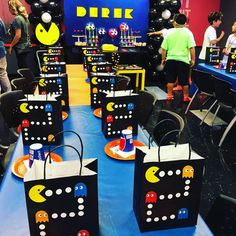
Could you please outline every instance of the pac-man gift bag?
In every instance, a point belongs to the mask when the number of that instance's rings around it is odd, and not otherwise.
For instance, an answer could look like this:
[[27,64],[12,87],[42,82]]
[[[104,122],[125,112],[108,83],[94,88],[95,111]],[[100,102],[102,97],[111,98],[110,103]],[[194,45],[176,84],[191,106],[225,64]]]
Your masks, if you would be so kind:
[[65,73],[66,73],[66,63],[64,62],[42,62],[41,65],[41,69],[40,67],[41,73],[42,75],[49,74],[59,75]]
[[208,64],[214,65],[218,65],[220,61],[221,53],[220,47],[207,47],[206,50],[205,63]]
[[102,101],[104,97],[104,93],[117,90],[117,85],[119,81],[120,77],[116,75],[113,73],[91,73],[90,80],[90,94],[91,104],[91,108],[98,108],[102,106]]
[[87,67],[86,58],[85,56],[88,54],[92,54],[94,55],[98,53],[99,53],[99,49],[96,47],[84,47],[83,46],[82,51],[84,57],[84,61],[83,65],[84,71]]
[[[189,144],[180,144],[176,146],[174,145],[163,146],[158,150],[158,147],[137,147],[136,152],[134,182],[133,207],[140,230],[141,231],[148,231],[166,229],[181,227],[192,226],[196,225],[199,207],[203,170],[204,162],[204,158],[189,149]],[[160,150],[160,155],[157,154]]]
[[62,109],[64,110],[68,110],[69,108],[69,99],[68,82],[68,78],[67,74],[64,74],[55,76],[54,75],[48,76],[43,76],[43,77],[39,79],[38,85],[40,95],[41,94],[46,94],[57,95],[60,97],[61,101]]
[[[39,236],[43,235],[56,236],[68,236],[72,235],[99,236],[98,217],[98,203],[97,180],[97,159],[91,159],[83,159],[82,167],[79,160],[47,163],[46,166],[46,173],[44,177],[44,161],[37,161],[35,160],[31,168],[24,177],[25,194],[30,232],[30,236]],[[82,169],[80,174],[80,168]]]
[[120,91],[116,91],[110,92],[106,95],[102,104],[102,131],[106,138],[112,138],[121,136],[121,131],[125,129],[131,129],[133,134],[133,135],[137,135],[138,128],[137,113],[139,101],[139,94],[134,93],[130,90],[122,90]]
[[114,72],[114,67],[113,69],[112,63],[106,61],[104,62],[92,62],[87,64],[87,73],[89,78],[90,78],[90,74],[93,73],[98,73],[102,72],[105,73],[109,73]]
[[41,143],[44,145],[50,145],[59,144],[61,141],[61,135],[57,136],[54,140],[53,138],[55,134],[63,130],[62,119],[62,113],[61,100],[58,96],[50,95],[26,95],[28,96],[24,99],[19,100],[19,110],[21,121],[21,127],[23,143],[25,145],[29,145],[35,143]]
[[236,73],[236,48],[231,48],[231,51],[228,57],[228,60],[226,66],[226,72],[231,73]]

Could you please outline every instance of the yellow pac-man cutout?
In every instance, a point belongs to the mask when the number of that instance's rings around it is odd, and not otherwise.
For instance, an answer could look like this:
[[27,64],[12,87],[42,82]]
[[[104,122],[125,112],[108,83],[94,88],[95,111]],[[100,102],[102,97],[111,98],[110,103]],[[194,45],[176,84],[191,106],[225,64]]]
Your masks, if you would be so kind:
[[213,52],[213,48],[210,48],[210,52]]
[[192,166],[188,165],[184,167],[182,171],[182,178],[193,178],[194,176],[194,168]]
[[45,79],[40,79],[39,82],[39,86],[44,87],[46,86]]
[[47,67],[48,66],[43,66],[42,69],[43,72],[48,72]]
[[92,57],[90,56],[87,58],[88,62],[91,62],[92,61]]
[[65,106],[65,100],[62,99],[61,101],[61,105],[64,106]]
[[43,202],[47,200],[41,195],[41,193],[45,188],[45,186],[41,185],[36,185],[32,187],[29,191],[29,198],[33,201],[38,203],[42,203]]
[[236,55],[234,54],[232,54],[231,58],[234,59],[236,58]]
[[28,104],[29,103],[22,103],[20,106],[20,111],[24,113],[28,113],[31,111],[27,108]]
[[160,181],[160,179],[155,175],[156,173],[159,169],[159,168],[155,166],[151,166],[153,167],[148,168],[145,174],[145,177],[148,182],[152,183],[156,183]]
[[92,66],[92,71],[95,72],[97,71],[97,67],[96,66]]
[[52,53],[52,49],[48,49],[48,53],[51,54]]
[[55,142],[54,135],[53,134],[49,134],[48,137],[48,141],[51,142]]
[[83,53],[84,55],[87,54],[87,50],[84,50]]
[[47,31],[41,23],[40,23],[36,26],[35,33],[37,40],[44,45],[51,45],[55,44],[58,40],[60,36],[60,32],[58,27],[53,21]]
[[93,85],[94,83],[96,86],[97,82],[97,77],[92,77],[91,81]]
[[110,102],[106,105],[106,109],[109,111],[114,111],[113,105],[116,104],[114,102]]
[[44,56],[43,59],[44,62],[47,62],[48,61],[48,57],[46,56]]

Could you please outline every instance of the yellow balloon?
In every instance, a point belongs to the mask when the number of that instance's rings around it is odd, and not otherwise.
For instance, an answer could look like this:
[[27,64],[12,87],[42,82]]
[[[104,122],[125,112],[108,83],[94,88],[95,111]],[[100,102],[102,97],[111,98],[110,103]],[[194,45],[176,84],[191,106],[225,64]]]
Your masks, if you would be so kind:
[[92,77],[91,81],[93,85],[94,83],[95,85],[98,84],[97,81],[97,77]]
[[60,35],[60,32],[58,26],[53,22],[52,22],[48,30],[48,32],[40,22],[36,27],[35,32],[35,33],[37,40],[44,45],[52,45],[56,43],[59,39]]
[[28,113],[31,111],[27,108],[28,104],[29,103],[22,103],[20,106],[20,111],[24,113]]
[[148,168],[145,174],[145,177],[148,182],[152,183],[156,183],[160,181],[160,180],[156,175],[155,177],[156,172],[160,169],[159,168],[155,166],[151,166],[153,167]]
[[114,111],[113,105],[116,104],[114,102],[110,102],[106,105],[106,109],[109,111]]
[[47,200],[40,194],[45,188],[45,186],[41,185],[36,185],[32,187],[29,192],[29,196],[31,200],[38,203],[41,203]]

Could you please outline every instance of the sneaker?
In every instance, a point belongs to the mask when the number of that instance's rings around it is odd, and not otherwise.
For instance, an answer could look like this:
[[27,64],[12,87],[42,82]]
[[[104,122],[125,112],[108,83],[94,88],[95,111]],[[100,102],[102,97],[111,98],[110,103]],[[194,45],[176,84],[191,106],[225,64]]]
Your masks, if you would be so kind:
[[186,102],[190,102],[191,100],[191,98],[187,96],[184,96],[184,97],[183,101]]
[[174,98],[173,94],[167,94],[166,99],[167,100],[169,101],[174,99]]
[[172,89],[175,91],[182,91],[183,90],[182,86],[178,85]]

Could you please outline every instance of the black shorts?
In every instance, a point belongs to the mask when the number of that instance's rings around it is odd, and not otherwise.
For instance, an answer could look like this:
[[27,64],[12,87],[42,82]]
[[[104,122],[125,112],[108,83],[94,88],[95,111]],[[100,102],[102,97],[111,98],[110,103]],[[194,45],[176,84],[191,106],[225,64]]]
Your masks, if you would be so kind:
[[166,77],[167,83],[175,83],[175,82],[178,78],[178,84],[183,86],[189,84],[188,80],[189,78],[190,69],[190,65],[181,61],[169,60],[167,60],[165,66]]

